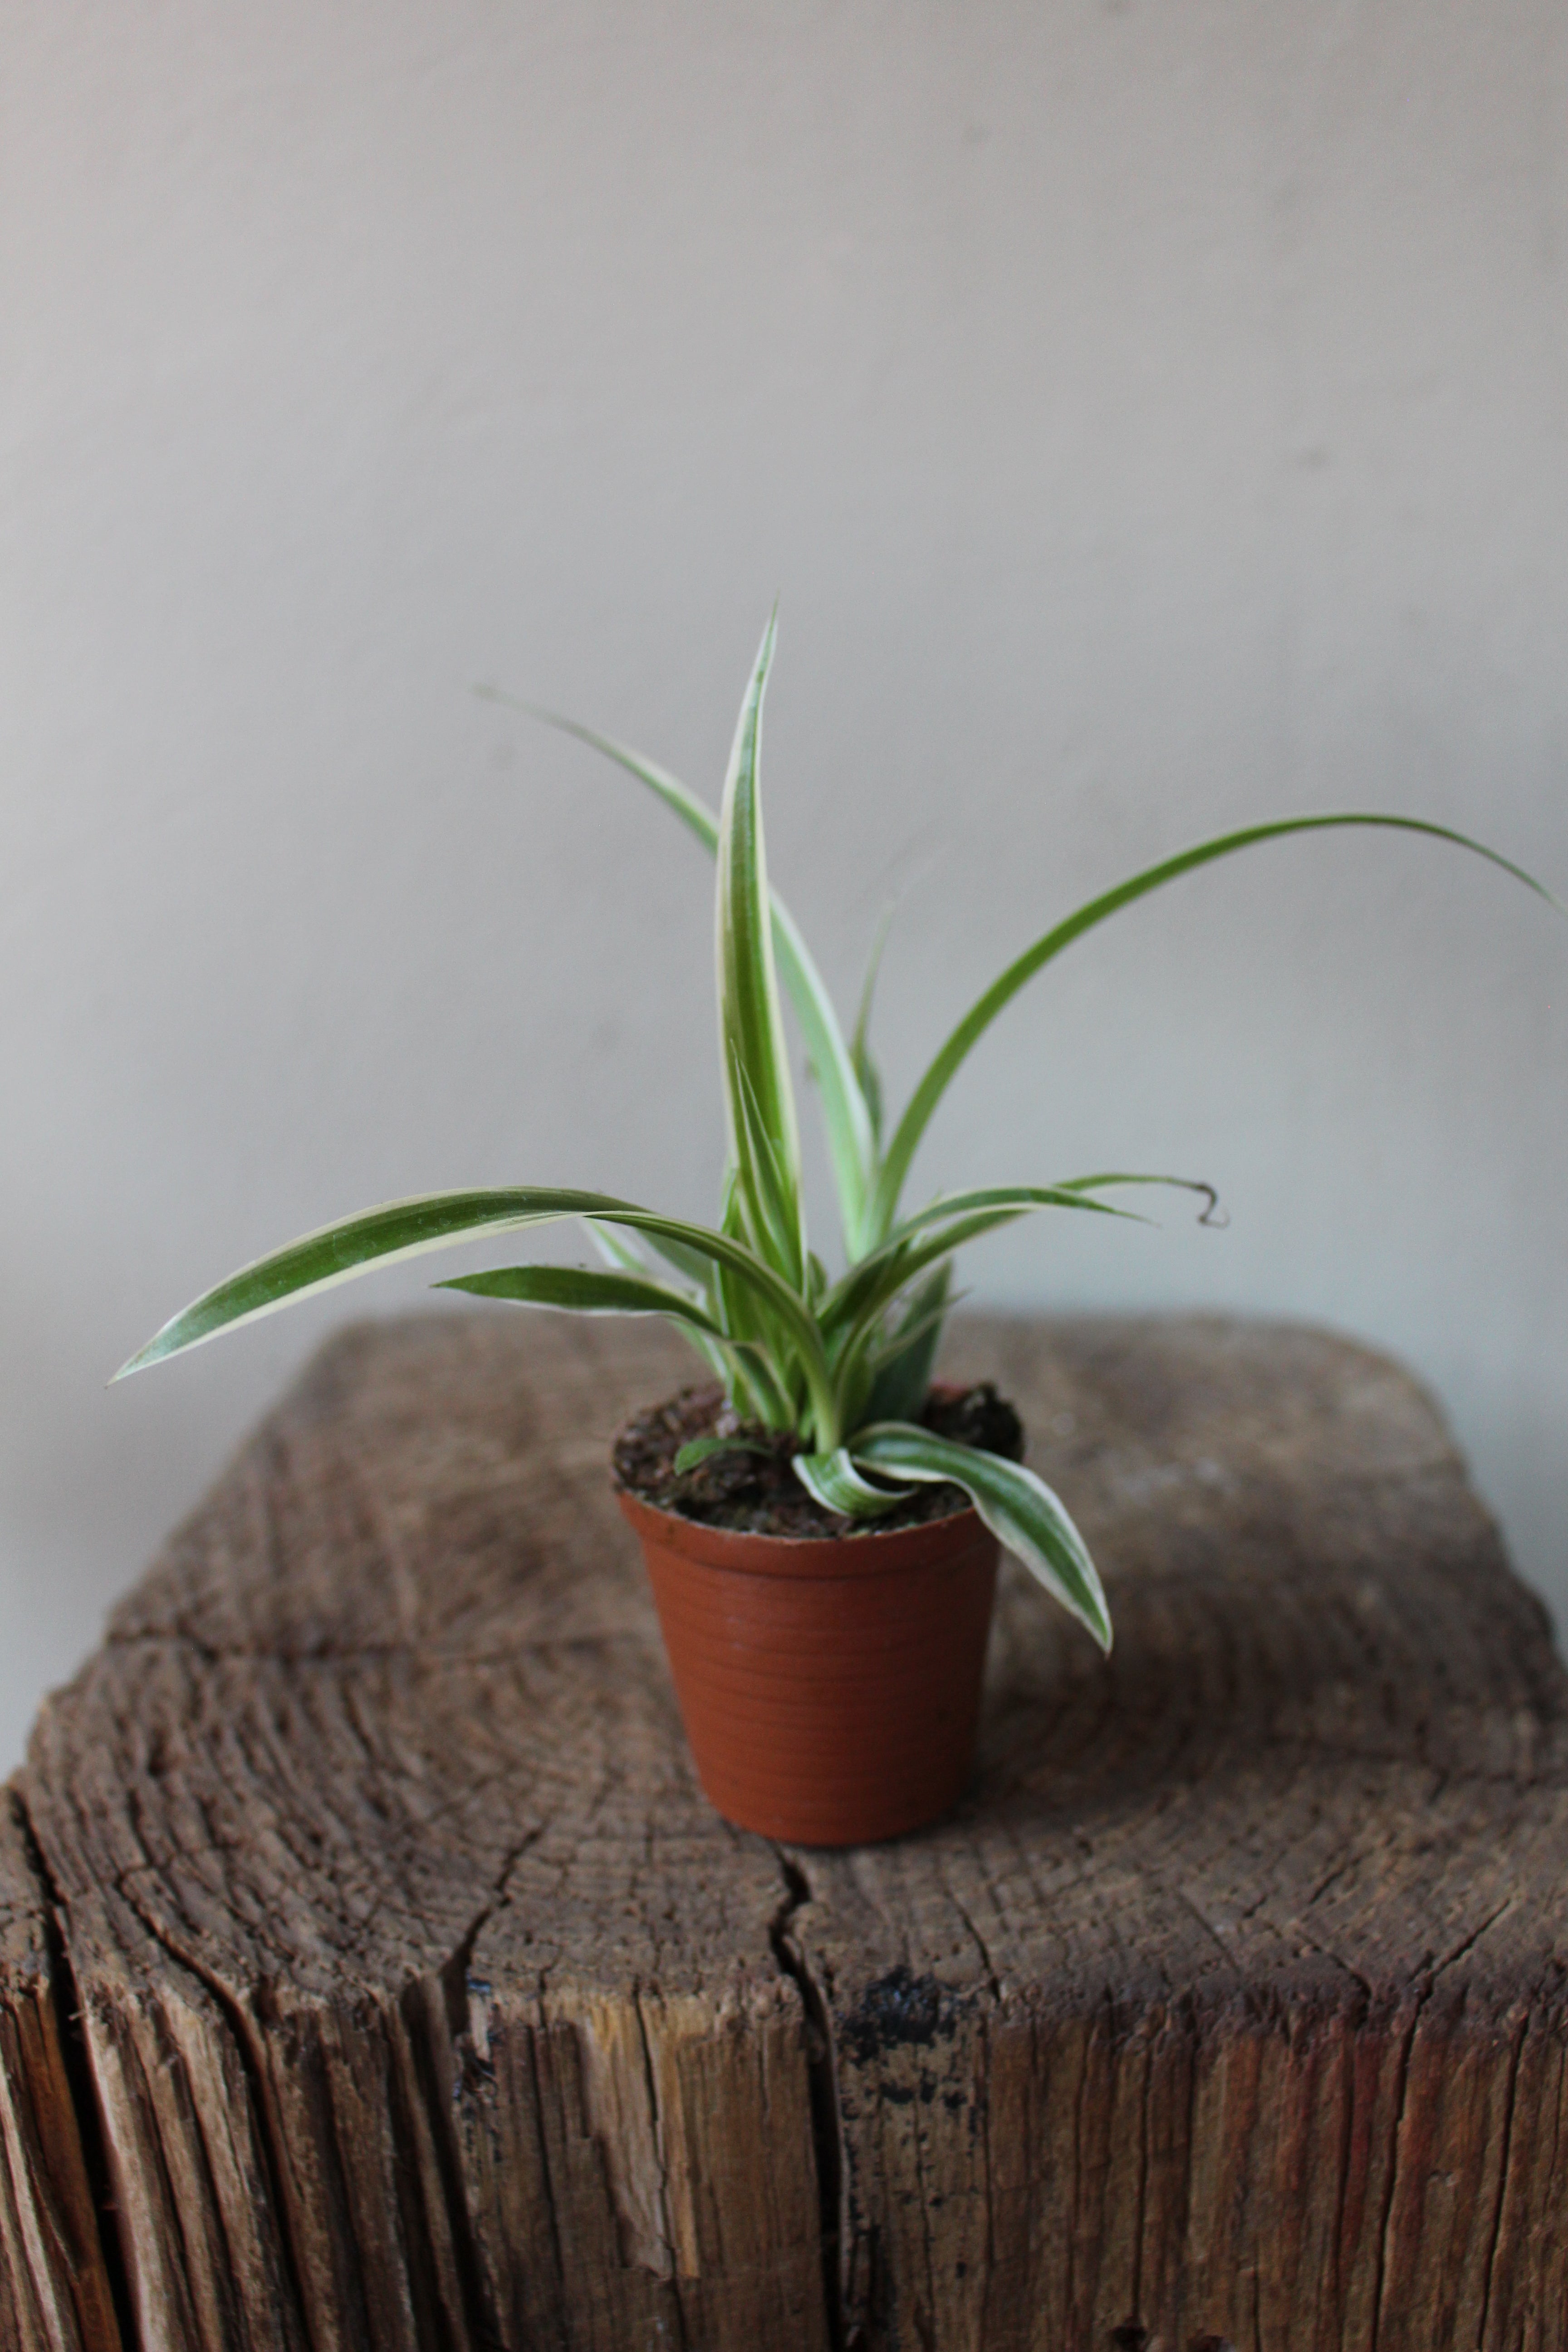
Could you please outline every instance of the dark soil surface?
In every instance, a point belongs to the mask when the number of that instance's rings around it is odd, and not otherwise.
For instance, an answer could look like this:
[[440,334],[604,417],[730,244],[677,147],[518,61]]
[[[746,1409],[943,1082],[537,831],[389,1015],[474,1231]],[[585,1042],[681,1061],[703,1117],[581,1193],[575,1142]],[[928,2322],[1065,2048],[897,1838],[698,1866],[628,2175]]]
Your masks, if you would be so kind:
[[[790,1468],[798,1440],[742,1421],[727,1405],[721,1387],[689,1388],[633,1417],[614,1440],[612,1463],[616,1484],[649,1504],[716,1527],[795,1538],[854,1537],[944,1518],[969,1507],[963,1491],[954,1484],[922,1485],[894,1510],[871,1521],[850,1519],[825,1511],[804,1488]],[[1017,1414],[989,1382],[963,1390],[939,1383],[930,1392],[920,1420],[936,1434],[1021,1461],[1025,1438]],[[673,1464],[682,1445],[706,1436],[736,1437],[756,1450],[714,1454],[678,1477]]]

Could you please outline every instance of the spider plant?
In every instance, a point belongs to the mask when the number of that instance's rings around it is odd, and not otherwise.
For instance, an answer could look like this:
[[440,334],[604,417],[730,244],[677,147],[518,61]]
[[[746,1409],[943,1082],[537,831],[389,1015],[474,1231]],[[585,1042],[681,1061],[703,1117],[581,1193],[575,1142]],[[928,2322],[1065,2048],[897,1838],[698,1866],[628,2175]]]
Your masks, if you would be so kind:
[[[885,1515],[920,1482],[952,1482],[968,1493],[983,1520],[1106,1649],[1111,1628],[1096,1567],[1063,1505],[1034,1473],[1010,1460],[941,1438],[919,1423],[946,1308],[953,1254],[964,1244],[1037,1211],[1130,1215],[1100,1195],[1133,1185],[1186,1183],[1215,1206],[1212,1188],[1167,1176],[1109,1171],[1039,1183],[994,1183],[941,1195],[906,1214],[900,1206],[919,1146],[949,1084],[980,1037],[1022,988],[1070,944],[1115,912],[1194,868],[1275,837],[1335,827],[1376,825],[1426,835],[1477,852],[1547,898],[1542,887],[1499,854],[1442,825],[1405,816],[1355,813],[1300,815],[1225,833],[1150,866],[1059,920],[1015,958],[960,1020],[937,1052],[889,1136],[883,1137],[880,1083],[867,1043],[875,955],[852,1035],[847,1038],[800,929],[768,881],[759,786],[764,693],[775,646],[770,620],[745,693],[718,815],[668,772],[620,744],[556,714],[521,706],[605,754],[655,793],[715,857],[718,1029],[728,1149],[717,1223],[696,1224],[599,1192],[531,1185],[425,1195],[391,1202],[309,1234],[235,1273],[174,1316],[114,1377],[119,1378],[367,1271],[468,1240],[571,1218],[583,1220],[604,1262],[596,1267],[526,1265],[458,1277],[437,1286],[558,1310],[669,1318],[706,1360],[741,1419],[795,1437],[794,1472],[824,1508],[854,1521]],[[845,1269],[835,1278],[808,1245],[796,1118],[779,982],[793,1003],[821,1101],[842,1222]],[[704,1439],[682,1450],[680,1470],[731,1440]]]

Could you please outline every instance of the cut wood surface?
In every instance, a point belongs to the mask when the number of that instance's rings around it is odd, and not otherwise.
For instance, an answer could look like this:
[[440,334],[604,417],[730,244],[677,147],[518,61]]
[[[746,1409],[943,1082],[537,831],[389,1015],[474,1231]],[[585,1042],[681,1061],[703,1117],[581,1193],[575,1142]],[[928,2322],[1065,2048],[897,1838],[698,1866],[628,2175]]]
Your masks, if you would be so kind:
[[947,1823],[892,1845],[841,1853],[783,1850],[719,1822],[694,1784],[636,1549],[607,1490],[606,1436],[625,1412],[690,1378],[680,1342],[662,1329],[494,1311],[353,1328],[327,1349],[118,1612],[102,1651],[41,1713],[0,1873],[0,2023],[5,2068],[0,2272],[18,2315],[0,2346],[115,2346],[115,2292],[136,2352],[1560,2352],[1568,2342],[1568,1710],[1542,1609],[1511,1575],[1434,1409],[1395,1367],[1306,1329],[1198,1318],[965,1323],[942,1369],[999,1379],[1102,1565],[1118,1630],[1110,1661],[1015,1571],[1005,1580],[974,1785]]

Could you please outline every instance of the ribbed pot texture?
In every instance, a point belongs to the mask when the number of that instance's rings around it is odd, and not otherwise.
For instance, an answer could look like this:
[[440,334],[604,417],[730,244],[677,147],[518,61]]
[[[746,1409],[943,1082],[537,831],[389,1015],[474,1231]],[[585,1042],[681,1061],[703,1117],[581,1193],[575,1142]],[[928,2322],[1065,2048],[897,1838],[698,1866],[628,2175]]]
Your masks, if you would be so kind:
[[888,1839],[935,1821],[959,1799],[971,1769],[999,1547],[973,1510],[905,1529],[820,1539],[781,1538],[705,1526],[652,1507],[623,1489],[618,1503],[641,1539],[687,1734],[704,1790],[718,1811],[735,1825],[802,1845],[843,1846]]

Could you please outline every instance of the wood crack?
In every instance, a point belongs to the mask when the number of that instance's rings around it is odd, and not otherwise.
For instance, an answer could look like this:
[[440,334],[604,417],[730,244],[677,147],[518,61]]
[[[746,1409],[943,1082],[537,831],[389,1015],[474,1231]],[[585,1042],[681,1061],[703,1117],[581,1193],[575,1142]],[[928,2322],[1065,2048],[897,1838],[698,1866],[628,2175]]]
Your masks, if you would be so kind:
[[267,2093],[265,2060],[254,2042],[251,2025],[239,2001],[216,1975],[186,1951],[141,1906],[133,1906],[147,1933],[166,1955],[201,1984],[214,2002],[227,2031],[246,2084],[255,2127],[257,2146],[265,2174],[279,2258],[300,2336],[313,2347],[314,2340],[304,2294],[300,2251],[296,2244],[285,2193],[286,2158]]
[[688,2334],[668,2206],[669,2185],[666,2137],[651,2046],[640,1986],[634,1984],[631,1990],[631,2005],[637,2025],[645,2087],[651,2125],[653,2149],[658,2174],[658,2223],[670,2284],[670,2306],[674,2314],[679,2352],[687,2352]]
[[1363,2016],[1373,2000],[1373,1990],[1368,1979],[1330,1946],[1303,1936],[1300,1939],[1300,1949],[1324,1959],[1342,1973],[1357,1989],[1362,1998]]
[[454,1949],[437,1972],[449,2031],[455,2045],[469,2035],[468,1996],[477,1987],[470,1981],[469,1968],[479,1937],[487,1924],[510,1900],[510,1881],[519,1863],[543,1835],[546,1824],[541,1822],[507,1851],[495,1875],[489,1898],[477,1912]]
[[1395,2111],[1390,2136],[1388,2172],[1378,2231],[1374,2280],[1371,2305],[1371,2331],[1369,2352],[1377,2352],[1383,2326],[1384,2289],[1399,2172],[1401,2147],[1408,2094],[1411,2054],[1423,2011],[1432,1997],[1435,1979],[1429,1974],[1421,1981],[1409,2024],[1401,2044]]
[[1486,2347],[1498,2250],[1501,2232],[1514,2129],[1519,2077],[1529,2022],[1528,2016],[1521,2021],[1511,2053],[1506,2087],[1497,2193],[1489,2234],[1486,2258],[1483,2270],[1482,2307],[1477,2339],[1479,2347]]
[[846,2243],[844,2122],[838,2091],[836,2050],[828,2006],[802,1946],[790,1936],[796,1913],[814,1899],[810,1883],[800,1863],[775,1843],[773,1847],[784,1889],[769,1926],[769,1945],[779,1970],[797,1986],[803,2004],[811,2126],[819,2212],[823,2290],[827,2341],[832,2352],[844,2352],[848,2341],[844,2278],[847,2250]]
[[122,2347],[132,2352],[137,2338],[132,2299],[119,2233],[102,2114],[82,2032],[79,1998],[64,1929],[65,1907],[31,1821],[24,1785],[13,1785],[12,1796],[26,1853],[45,1896],[42,1919],[47,1965],[47,1990],[90,2197],[97,2242]]
[[1473,1951],[1494,1926],[1516,1906],[1517,1897],[1510,1895],[1445,1956],[1436,1966],[1433,1971],[1434,1979],[1442,1974]]
[[531,2028],[523,2036],[529,2075],[534,2147],[537,2158],[538,2177],[542,2189],[558,2296],[564,2297],[567,2273],[555,2183],[551,2165],[549,2143],[544,2123],[544,2091],[539,2062],[539,2032]]
[[1000,2009],[1003,1998],[1001,1987],[987,1944],[979,1930],[969,1909],[950,1885],[947,1891],[960,1919],[972,1938],[980,1956],[988,1990],[994,2002]]

